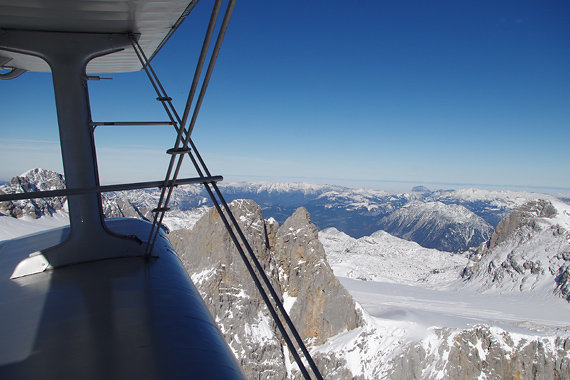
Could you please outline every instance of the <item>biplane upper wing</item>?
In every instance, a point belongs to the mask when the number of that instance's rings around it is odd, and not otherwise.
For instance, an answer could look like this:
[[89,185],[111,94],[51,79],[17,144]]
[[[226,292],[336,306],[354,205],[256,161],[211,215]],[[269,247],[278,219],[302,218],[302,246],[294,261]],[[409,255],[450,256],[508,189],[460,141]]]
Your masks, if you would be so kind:
[[[138,35],[140,44],[146,55],[152,59],[197,3],[197,1],[179,0],[53,0],[46,1],[34,0],[0,0],[0,30],[25,30],[58,32],[122,34],[128,33]],[[129,47],[123,51],[96,58],[87,65],[87,73],[104,73],[137,71],[141,69],[141,65],[133,49]],[[37,57],[13,52],[0,51],[0,65],[30,71],[49,72],[50,68],[45,61]]]

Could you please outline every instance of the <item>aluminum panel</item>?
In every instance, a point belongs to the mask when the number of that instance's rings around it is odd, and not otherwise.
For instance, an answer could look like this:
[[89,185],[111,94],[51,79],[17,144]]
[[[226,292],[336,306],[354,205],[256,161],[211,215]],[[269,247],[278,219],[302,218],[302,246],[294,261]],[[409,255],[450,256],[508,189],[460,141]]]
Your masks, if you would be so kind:
[[[90,33],[129,33],[140,34],[139,42],[148,58],[152,57],[194,6],[198,0],[29,0],[0,0],[0,29]],[[133,50],[129,48],[123,51],[97,58],[90,62],[87,68],[88,73],[128,72],[141,70],[141,66]],[[49,65],[39,58],[7,51],[0,51],[0,56],[11,59],[5,67],[14,67],[32,71],[50,72]]]

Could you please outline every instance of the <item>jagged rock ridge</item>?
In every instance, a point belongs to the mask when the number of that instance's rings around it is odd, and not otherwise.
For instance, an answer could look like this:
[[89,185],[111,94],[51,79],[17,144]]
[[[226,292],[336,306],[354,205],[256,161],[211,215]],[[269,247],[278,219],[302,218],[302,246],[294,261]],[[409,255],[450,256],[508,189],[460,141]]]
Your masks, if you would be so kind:
[[309,215],[305,208],[299,208],[278,230],[276,236],[274,250],[280,275],[279,284],[283,293],[290,297],[288,301],[295,299],[289,312],[292,318],[300,327],[302,335],[316,345],[322,344],[330,337],[335,335],[344,330],[352,330],[361,324],[359,314],[355,311],[353,299],[340,284],[334,275],[326,259],[324,249],[318,238],[318,231],[315,225],[311,223]]
[[[64,176],[54,171],[38,168],[27,171],[19,176],[12,178],[9,184],[0,186],[0,194],[7,194],[66,189]],[[17,218],[21,218],[25,216],[36,219],[45,216],[51,216],[58,212],[62,212],[67,213],[67,202],[66,197],[50,197],[16,201],[0,202],[0,213],[9,216]],[[102,205],[104,214],[106,218],[129,217],[143,219],[148,219],[149,213],[147,209],[137,207],[125,198],[114,197],[110,198],[103,194],[103,200]]]
[[[483,230],[474,232],[474,236],[486,234],[490,226],[494,227],[505,216],[515,208],[530,199],[537,199],[537,194],[504,191],[500,192],[475,189],[451,190],[441,190],[431,191],[426,188],[408,193],[394,194],[383,191],[366,189],[352,189],[339,186],[315,185],[292,183],[271,184],[267,183],[222,183],[220,186],[226,200],[243,199],[252,199],[260,205],[266,217],[273,217],[281,224],[301,205],[310,212],[312,222],[322,229],[334,227],[356,238],[367,236],[382,228],[378,221],[389,216],[411,202],[425,204],[428,208],[431,203],[440,202],[446,205],[460,205],[485,220],[488,224],[481,224]],[[207,194],[200,186],[186,186],[176,190],[171,202],[173,208],[185,210],[211,204]],[[118,195],[127,198],[138,207],[152,208],[158,195],[156,190],[138,190]],[[426,225],[427,230],[417,236],[423,239],[430,234],[435,236],[438,232],[429,230],[430,226]],[[477,239],[468,239],[471,246],[480,244]],[[464,249],[468,246],[456,245],[452,250]],[[462,228],[455,234],[462,235]]]
[[[324,250],[318,239],[316,227],[310,223],[307,211],[301,208],[279,228],[274,220],[264,220],[259,206],[251,201],[238,200],[231,203],[230,207],[285,306],[303,339],[311,345],[319,344],[342,331],[351,330],[362,324],[361,315],[347,291],[339,283],[326,261]],[[171,241],[235,354],[248,378],[286,378],[291,359],[285,349],[275,326],[216,211],[212,210],[199,220],[191,231],[174,231],[169,236]],[[343,368],[336,363],[332,367]]]
[[[326,379],[367,379],[388,378],[392,379],[489,378],[531,378],[530,374],[537,374],[543,378],[565,378],[570,375],[568,355],[570,341],[563,337],[539,337],[515,335],[499,328],[482,325],[467,329],[428,327],[422,338],[417,336],[419,326],[415,323],[378,320],[369,316],[358,304],[354,304],[332,277],[321,248],[315,240],[315,227],[311,225],[306,210],[300,209],[280,227],[271,219],[263,221],[260,208],[250,201],[235,201],[231,207],[290,313],[300,332],[306,340],[321,371]],[[211,211],[197,223],[192,231],[177,231],[170,234],[170,238],[233,350],[249,378],[299,378],[299,372],[291,372],[290,357],[283,347],[265,307],[259,299],[216,213]],[[339,317],[331,318],[330,313],[337,313]]]
[[546,338],[536,337],[530,339],[515,337],[499,328],[480,325],[466,330],[457,330],[446,328],[434,328],[426,339],[409,344],[392,360],[392,366],[385,376],[393,380],[422,379],[511,379],[564,379],[570,377],[570,361],[567,354],[570,350],[570,339],[562,337],[550,337]]
[[553,218],[558,212],[551,202],[541,199],[535,201],[526,203],[516,209],[503,219],[500,222],[494,232],[489,243],[489,248],[493,248],[511,237],[524,227],[528,227],[532,230],[540,230],[537,218]]
[[[38,191],[58,190],[65,188],[65,183],[63,175],[49,170],[41,169],[32,169],[19,176],[13,177],[9,184],[0,186],[0,194],[9,194]],[[45,215],[52,215],[58,211],[64,209],[66,205],[66,201],[65,197],[54,197],[52,198],[36,199],[4,202],[0,202],[0,213],[17,218],[28,216],[35,219]]]
[[395,236],[416,242],[425,248],[433,248],[444,251],[456,251],[466,247],[478,245],[490,238],[493,228],[487,222],[464,207],[459,205],[446,205],[440,202],[431,202],[425,203],[416,201],[412,201],[381,220],[378,226],[383,230]]
[[463,275],[468,285],[486,289],[496,289],[502,291],[542,291],[546,294],[556,294],[570,301],[570,206],[561,202],[537,200],[524,204],[500,222],[489,243],[478,248],[471,255],[471,263],[463,270]]

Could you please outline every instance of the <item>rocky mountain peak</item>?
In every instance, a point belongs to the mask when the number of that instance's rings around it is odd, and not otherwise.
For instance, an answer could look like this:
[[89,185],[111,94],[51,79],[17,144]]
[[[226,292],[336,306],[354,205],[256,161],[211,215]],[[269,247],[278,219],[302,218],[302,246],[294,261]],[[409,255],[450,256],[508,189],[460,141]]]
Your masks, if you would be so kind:
[[[63,175],[53,171],[44,169],[37,168],[28,171],[18,176],[12,178],[9,184],[0,186],[0,193],[6,194],[65,189],[65,181]],[[52,215],[56,212],[65,208],[66,201],[66,197],[53,197],[51,198],[35,199],[27,200],[0,202],[0,213],[10,216],[18,218],[25,216],[37,218],[47,215]]]
[[[265,373],[274,374],[274,378],[283,379],[287,375],[283,369],[284,356],[281,344],[276,334],[276,327],[234,245],[217,211],[212,208],[196,222],[192,230],[177,230],[169,234],[169,238],[179,257],[225,337],[228,344],[238,359],[246,374]],[[269,249],[265,226],[259,206],[251,201],[239,200],[230,203],[230,208],[270,279],[276,277],[276,265]],[[274,288],[280,295],[280,289],[277,283],[273,281]]]
[[349,294],[336,278],[325,257],[325,252],[322,244],[318,238],[318,230],[315,225],[310,222],[310,216],[306,209],[301,207],[279,228],[276,241],[275,254],[280,274],[279,278],[281,287],[291,306],[290,311],[291,317],[296,323],[303,337],[312,339],[315,344],[322,344],[330,337],[344,330],[351,330],[362,324],[361,315],[356,311],[354,302]]
[[[362,324],[362,317],[350,295],[338,281],[326,261],[323,246],[319,241],[317,228],[311,222],[307,210],[300,208],[279,227],[275,220],[264,220],[259,206],[251,200],[237,200],[230,203],[230,208],[285,306],[299,332],[308,344],[318,344],[343,331],[354,329]],[[212,209],[199,220],[191,230],[173,231],[169,236],[170,240],[225,336],[230,346],[248,377],[256,379],[261,373],[272,378],[286,378],[286,365],[291,359],[285,353],[279,333],[253,283],[216,210]]]
[[414,241],[426,248],[434,248],[439,250],[453,252],[477,245],[488,240],[493,230],[491,226],[480,217],[461,205],[447,204],[438,201],[432,202],[422,202],[413,200],[388,216],[383,218],[379,222],[379,228],[393,235],[407,240]]
[[65,188],[65,183],[63,175],[47,169],[36,168],[27,171],[19,176],[13,177],[10,182],[11,185],[21,188],[24,192],[35,191],[40,191],[61,189]]
[[539,218],[552,218],[557,215],[556,209],[551,202],[543,199],[539,199],[537,200],[529,201],[518,207],[502,220],[498,224],[490,240],[489,247],[493,248],[502,242],[506,240],[516,232],[520,230],[524,225],[531,229],[535,229],[539,228],[537,222]]
[[463,277],[471,284],[482,289],[496,288],[502,291],[539,291],[560,296],[570,301],[570,207],[564,203],[540,199],[524,203],[500,222],[489,244],[480,246],[471,256],[471,263],[463,270]]
[[433,192],[428,188],[424,186],[420,185],[421,186],[415,186],[410,190],[414,193],[427,194],[429,194]]
[[[66,188],[65,179],[63,175],[54,171],[39,168],[35,168],[27,171],[20,175],[12,178],[9,184],[0,186],[0,194],[10,194],[40,191],[59,190]],[[6,215],[17,218],[21,218],[25,216],[31,217],[35,219],[53,215],[58,211],[67,212],[67,202],[66,197],[53,197],[49,198],[41,198],[26,200],[0,202],[0,213]],[[127,199],[120,198],[116,197],[112,198],[103,195],[102,206],[105,217],[109,218],[122,217],[130,217],[144,219],[150,216],[148,210],[140,209],[135,206]]]

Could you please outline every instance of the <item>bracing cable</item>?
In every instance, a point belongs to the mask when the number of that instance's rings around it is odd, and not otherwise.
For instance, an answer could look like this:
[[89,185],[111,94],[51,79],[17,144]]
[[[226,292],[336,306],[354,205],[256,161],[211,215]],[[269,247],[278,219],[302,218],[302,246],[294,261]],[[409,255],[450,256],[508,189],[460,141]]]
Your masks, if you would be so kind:
[[[258,290],[305,379],[311,379],[309,373],[281,319],[283,319],[298,346],[309,365],[316,379],[322,379],[320,372],[289,316],[259,261],[215,182],[207,182],[206,176],[211,177],[209,170],[190,137],[228,24],[236,0],[230,0],[220,29],[201,89],[197,102],[187,129],[186,125],[210,41],[219,10],[221,0],[216,0],[191,87],[182,118],[178,114],[146,56],[135,38],[131,38],[133,48],[154,89],[177,133],[176,141],[171,151],[171,157],[157,207],[154,211],[153,224],[147,244],[147,255],[151,254],[157,236],[170,200],[182,162],[183,156],[187,154],[191,160],[199,176],[204,179],[203,184],[211,199]],[[268,290],[273,301],[268,297]]]

